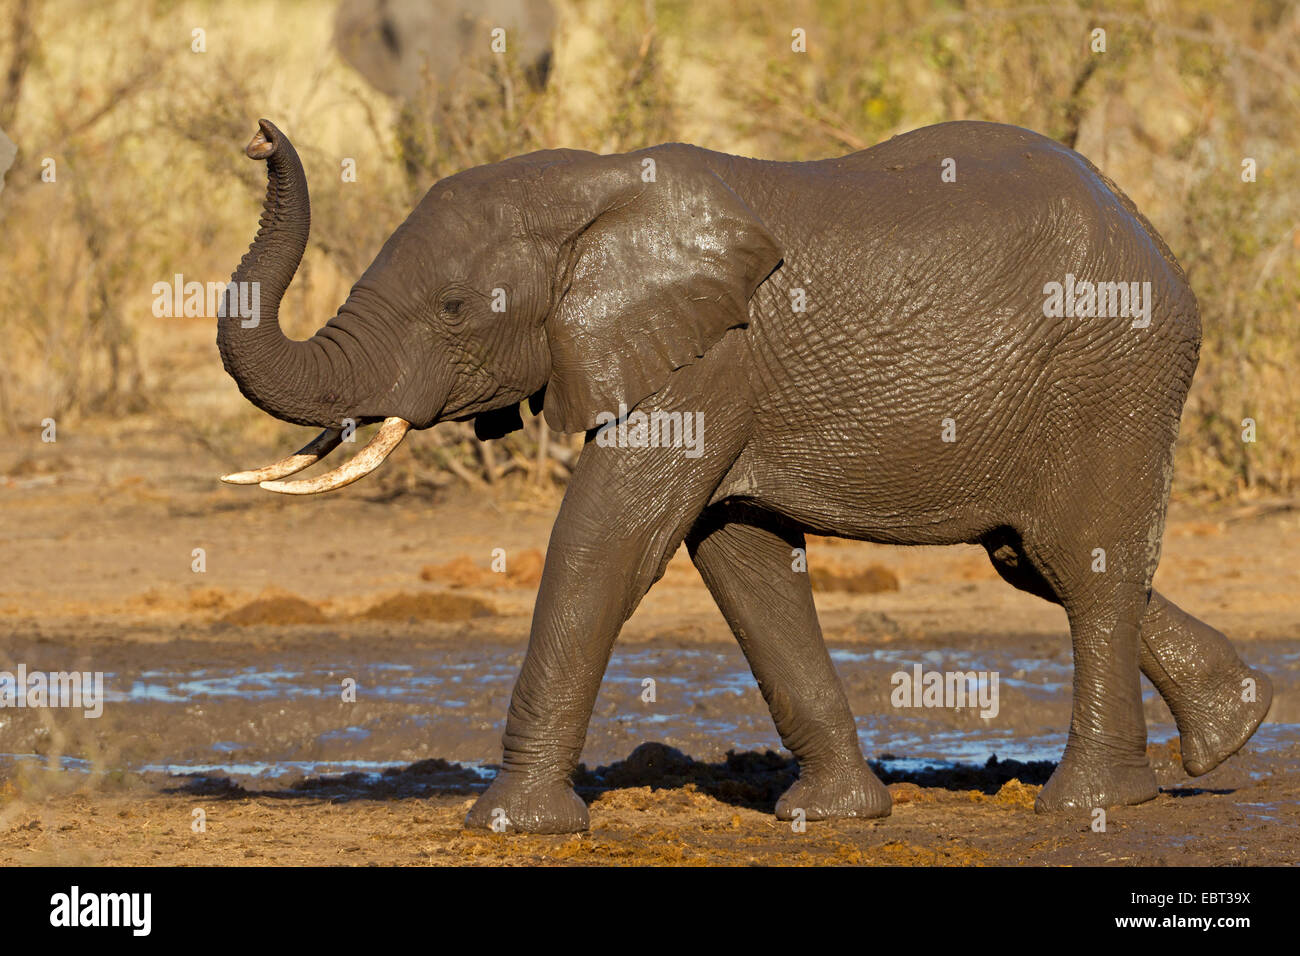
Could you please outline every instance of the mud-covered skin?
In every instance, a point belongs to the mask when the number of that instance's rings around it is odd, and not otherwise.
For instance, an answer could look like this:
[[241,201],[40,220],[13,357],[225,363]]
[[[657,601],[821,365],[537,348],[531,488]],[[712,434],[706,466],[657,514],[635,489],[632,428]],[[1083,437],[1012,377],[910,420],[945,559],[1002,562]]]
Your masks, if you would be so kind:
[[1272,683],[1266,675],[1245,665],[1237,657],[1225,635],[1183,611],[1153,589],[1142,624],[1142,670],[1168,704],[1180,733],[1180,747],[1184,769],[1195,777],[1209,772],[1238,750],[1264,720],[1273,699]]
[[[1195,298],[1169,250],[1127,199],[1078,154],[1025,129],[961,122],[925,128],[848,157],[798,164],[741,159],[675,144],[615,157],[551,150],[468,171],[437,184],[387,243],[331,324],[306,344],[281,337],[273,314],[306,243],[305,181],[284,135],[264,121],[271,182],[262,229],[235,279],[264,281],[272,320],[250,334],[223,319],[222,356],[247,396],[281,419],[326,426],[396,415],[422,428],[449,418],[475,418],[485,436],[509,430],[521,399],[541,400],[550,425],[585,432],[622,404],[641,412],[703,416],[702,452],[586,444],[553,531],[523,667],[508,711],[502,773],[466,819],[478,828],[503,815],[517,831],[566,832],[587,826],[587,813],[569,785],[613,640],[683,540],[743,647],[782,736],[804,774],[778,806],[780,816],[879,816],[889,812],[888,794],[863,763],[852,716],[823,645],[806,574],[790,559],[806,531],[897,544],[983,543],[1008,581],[1065,607],[1076,663],[1067,751],[1037,801],[1043,811],[1138,803],[1157,794],[1147,754],[1138,674],[1145,671],[1176,713],[1190,773],[1204,773],[1241,746],[1267,712],[1270,686],[1243,666],[1222,636],[1150,591],[1160,552],[1179,416],[1197,361],[1201,330]],[[1044,318],[1045,284],[1067,279],[1150,284],[1150,323],[1135,327],[1131,317]],[[487,306],[505,288],[510,306],[500,314]],[[1243,678],[1256,678],[1255,699],[1240,699]],[[940,178],[951,157],[957,180]]]

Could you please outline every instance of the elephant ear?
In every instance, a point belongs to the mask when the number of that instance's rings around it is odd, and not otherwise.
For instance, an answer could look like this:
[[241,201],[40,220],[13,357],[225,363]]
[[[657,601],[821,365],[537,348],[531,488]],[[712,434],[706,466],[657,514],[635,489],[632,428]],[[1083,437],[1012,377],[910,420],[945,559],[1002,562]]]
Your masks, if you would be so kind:
[[[594,429],[601,411],[618,416],[620,403],[630,409],[663,387],[674,370],[696,361],[731,328],[747,324],[750,296],[783,258],[779,246],[751,209],[696,156],[678,147],[663,147],[624,156],[598,157],[578,163],[567,174],[580,178],[579,195],[595,212],[562,248],[558,296],[545,325],[553,364],[545,395],[544,412],[550,426],[564,433]],[[653,181],[642,181],[645,170],[653,170]]]

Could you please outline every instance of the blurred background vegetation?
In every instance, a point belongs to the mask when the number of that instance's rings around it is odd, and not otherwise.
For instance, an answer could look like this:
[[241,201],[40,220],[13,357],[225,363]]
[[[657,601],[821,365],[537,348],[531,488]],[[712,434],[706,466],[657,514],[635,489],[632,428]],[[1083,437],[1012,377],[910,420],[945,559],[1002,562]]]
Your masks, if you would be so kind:
[[[438,63],[401,94],[382,92],[339,52],[356,27],[331,0],[180,2],[170,0],[0,0],[0,126],[20,148],[0,198],[0,431],[37,429],[44,417],[83,430],[131,427],[177,430],[235,463],[254,464],[249,447],[285,453],[299,436],[246,404],[220,366],[211,318],[154,318],[152,286],[181,272],[187,280],[226,281],[252,237],[264,189],[264,169],[242,155],[259,116],[270,117],[292,137],[306,165],[313,201],[312,243],[281,313],[289,334],[303,338],[329,318],[390,232],[437,177],[529,150],[561,146],[616,152],[672,140],[771,159],[815,159],[864,148],[900,132],[943,120],[982,119],[1022,125],[1050,135],[1086,154],[1137,202],[1178,255],[1201,302],[1205,334],[1200,367],[1183,422],[1174,492],[1183,497],[1240,499],[1296,494],[1300,484],[1300,4],[1278,0],[1136,0],[1040,4],[977,0],[768,0],[553,0],[554,29],[495,55]],[[563,483],[575,446],[531,419],[526,430],[490,446],[475,442],[467,425],[441,425],[413,443],[413,454],[379,472],[393,493],[427,490],[449,481],[487,484],[517,472],[539,487]],[[486,52],[486,25],[458,24]],[[791,51],[793,29],[806,30],[807,53]],[[1106,30],[1106,53],[1090,50],[1093,29]],[[1244,418],[1257,422],[1258,442],[1242,442]],[[1257,161],[1257,182],[1241,181],[1246,156]],[[356,182],[342,181],[345,159],[355,160]],[[55,182],[41,180],[44,159],[54,160]]]

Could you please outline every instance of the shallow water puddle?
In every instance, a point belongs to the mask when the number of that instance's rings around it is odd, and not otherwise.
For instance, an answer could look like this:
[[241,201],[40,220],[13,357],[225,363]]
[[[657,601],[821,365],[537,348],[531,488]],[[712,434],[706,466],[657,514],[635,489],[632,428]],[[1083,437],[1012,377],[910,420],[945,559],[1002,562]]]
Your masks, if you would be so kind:
[[[435,756],[454,760],[483,779],[492,777],[509,696],[523,656],[518,648],[477,646],[377,662],[340,657],[323,662],[283,655],[260,666],[155,667],[135,673],[105,674],[106,702],[151,716],[160,726],[148,756],[127,760],[125,769],[148,774],[204,774],[265,779],[343,774],[373,774]],[[884,773],[902,773],[986,765],[989,761],[1056,762],[1065,745],[1072,669],[1068,658],[1048,660],[1026,657],[1023,643],[1000,656],[989,650],[839,647],[829,651],[848,688],[864,750]],[[613,653],[596,707],[583,759],[589,767],[621,760],[640,742],[661,741],[703,761],[717,759],[726,752],[780,750],[780,743],[746,662],[736,646],[636,646]],[[1002,702],[998,716],[981,720],[975,709],[893,709],[890,704],[891,674],[925,669],[997,674]],[[1270,673],[1280,689],[1296,686],[1300,657],[1287,643],[1250,646],[1250,660]],[[1300,724],[1267,724],[1254,737],[1249,749],[1259,754],[1295,752]],[[1147,739],[1157,746],[1177,737],[1173,724],[1152,722]],[[350,677],[363,707],[340,707],[340,687]],[[91,772],[92,763],[73,755],[58,763],[64,771]],[[0,752],[0,763],[47,761],[43,755]],[[173,727],[175,715],[197,713],[203,718],[186,731]],[[1156,693],[1143,683],[1148,702]],[[1263,819],[1267,810],[1249,810]]]

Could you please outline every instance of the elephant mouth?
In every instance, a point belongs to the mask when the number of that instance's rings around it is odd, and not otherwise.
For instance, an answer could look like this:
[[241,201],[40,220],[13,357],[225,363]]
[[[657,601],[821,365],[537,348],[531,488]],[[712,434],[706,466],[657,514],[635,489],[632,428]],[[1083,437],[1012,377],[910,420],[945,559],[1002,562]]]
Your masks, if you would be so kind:
[[262,489],[282,494],[299,495],[317,494],[345,487],[374,471],[402,441],[412,424],[399,416],[385,419],[376,433],[361,451],[342,465],[316,478],[291,481],[279,480],[304,470],[330,454],[343,441],[343,431],[337,428],[328,428],[297,452],[277,462],[259,469],[223,475],[221,481],[233,484],[258,484]]

